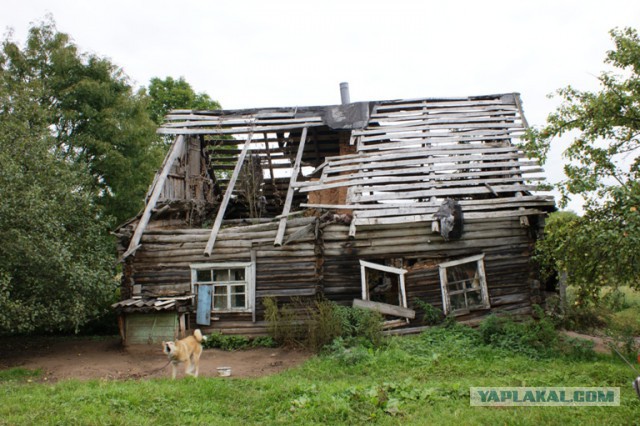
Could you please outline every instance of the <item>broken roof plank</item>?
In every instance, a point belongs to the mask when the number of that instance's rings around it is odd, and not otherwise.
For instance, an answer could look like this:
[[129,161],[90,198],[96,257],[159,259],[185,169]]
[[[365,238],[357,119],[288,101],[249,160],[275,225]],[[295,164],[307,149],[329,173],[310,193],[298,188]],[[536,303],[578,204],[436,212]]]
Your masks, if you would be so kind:
[[[429,222],[434,220],[433,214],[417,214],[415,215],[410,215],[389,217],[369,218],[357,218],[352,221],[357,225],[382,225],[419,222]],[[524,210],[510,210],[498,211],[476,212],[465,213],[465,219],[487,219],[498,218],[517,217],[525,215],[543,215],[547,212],[537,209],[526,209]]]
[[[441,188],[411,191],[386,193],[381,192],[369,195],[353,193],[351,197],[348,197],[350,201],[355,203],[360,202],[368,202],[390,200],[410,199],[432,197],[455,197],[468,196],[482,194],[492,194],[492,191],[484,186],[480,187],[471,187]],[[512,193],[522,191],[533,191],[539,189],[538,186],[532,185],[512,184],[514,185],[497,185],[492,187],[494,191],[500,193]]]
[[419,166],[399,169],[395,168],[380,170],[372,169],[360,171],[346,175],[340,175],[327,177],[323,182],[342,181],[346,181],[357,178],[367,178],[379,176],[416,175],[423,174],[427,175],[432,172],[451,172],[457,170],[470,170],[470,173],[478,169],[495,169],[498,174],[503,171],[502,169],[509,167],[536,167],[540,165],[536,160],[520,161],[501,161],[493,163],[466,163]]
[[144,211],[136,227],[126,252],[121,257],[118,261],[122,261],[135,252],[140,246],[140,240],[152,214],[152,212],[162,192],[164,184],[171,168],[176,160],[182,153],[184,149],[185,141],[184,136],[180,135],[176,139],[165,159],[161,172],[154,181],[154,185],[151,195],[147,201]]
[[333,182],[325,183],[326,179],[315,181],[304,181],[295,183],[297,188],[301,188],[299,192],[307,192],[346,186],[360,186],[373,187],[378,184],[392,184],[397,183],[420,182],[425,185],[430,184],[440,184],[459,185],[465,183],[480,183],[484,181],[483,176],[490,180],[498,175],[503,179],[507,179],[511,176],[517,176],[516,180],[542,180],[542,177],[525,177],[521,175],[544,172],[543,168],[537,168],[515,170],[490,170],[476,171],[433,174],[433,175],[425,173],[396,176],[381,176],[365,178],[356,178],[348,180],[334,180]]
[[281,119],[277,120],[261,120],[252,118],[250,119],[229,119],[211,120],[210,118],[207,120],[198,120],[174,121],[164,124],[163,127],[168,128],[186,127],[225,126],[232,128],[236,128],[236,126],[245,126],[253,124],[257,126],[288,125],[300,123],[301,124],[312,123],[316,122],[317,123],[322,121],[321,117],[310,117],[312,118],[289,119],[285,120]]
[[277,233],[274,242],[274,246],[281,246],[282,244],[286,227],[287,217],[289,215],[295,189],[295,184],[297,180],[297,177],[300,171],[301,162],[307,135],[308,129],[306,126],[302,132],[294,165],[291,175],[285,203],[282,214],[283,216],[280,220]]
[[276,125],[270,125],[264,124],[254,128],[245,126],[243,127],[232,127],[228,128],[212,127],[194,128],[188,129],[183,127],[177,128],[172,128],[162,127],[157,130],[157,134],[181,134],[185,135],[210,134],[220,134],[224,135],[250,133],[254,132],[258,133],[269,132],[273,132],[299,129],[305,127],[324,126],[324,122],[312,122],[307,121],[297,124],[292,124],[288,125],[284,124]]
[[[547,195],[527,195],[529,196],[470,200],[459,200],[460,205],[463,206],[463,210],[475,206],[479,209],[484,208],[489,209],[500,208],[500,204],[511,205],[518,207],[523,203],[527,202],[534,203],[541,205],[554,205],[554,200],[553,196]],[[435,203],[429,202],[401,203],[354,204],[318,204],[302,203],[301,207],[326,209],[369,210],[381,210],[393,208],[439,208],[441,201]]]
[[204,252],[205,256],[210,256],[223,220],[226,209],[231,197],[233,190],[252,140],[253,133],[249,133],[243,147],[243,149],[237,160],[233,173],[228,184],[222,201],[219,207],[217,215],[206,246]]

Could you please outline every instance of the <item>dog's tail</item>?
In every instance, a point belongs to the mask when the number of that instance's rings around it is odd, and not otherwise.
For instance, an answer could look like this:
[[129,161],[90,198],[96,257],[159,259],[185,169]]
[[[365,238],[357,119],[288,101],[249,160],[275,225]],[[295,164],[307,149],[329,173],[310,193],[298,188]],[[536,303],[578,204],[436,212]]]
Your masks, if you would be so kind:
[[204,337],[199,329],[197,329],[194,331],[194,335],[195,339],[199,342],[203,342],[201,341],[206,340],[206,338]]

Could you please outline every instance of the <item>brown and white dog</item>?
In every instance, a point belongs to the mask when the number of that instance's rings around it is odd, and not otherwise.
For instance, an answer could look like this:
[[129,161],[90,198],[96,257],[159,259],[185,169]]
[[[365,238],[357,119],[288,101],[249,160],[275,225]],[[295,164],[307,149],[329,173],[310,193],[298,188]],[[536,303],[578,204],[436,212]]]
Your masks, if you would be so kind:
[[186,362],[185,370],[185,374],[191,375],[197,378],[199,367],[199,360],[203,349],[201,342],[205,339],[199,329],[196,329],[193,335],[174,342],[172,341],[162,342],[163,347],[163,351],[170,359],[172,367],[172,378],[175,379],[177,372],[177,365],[182,362]]

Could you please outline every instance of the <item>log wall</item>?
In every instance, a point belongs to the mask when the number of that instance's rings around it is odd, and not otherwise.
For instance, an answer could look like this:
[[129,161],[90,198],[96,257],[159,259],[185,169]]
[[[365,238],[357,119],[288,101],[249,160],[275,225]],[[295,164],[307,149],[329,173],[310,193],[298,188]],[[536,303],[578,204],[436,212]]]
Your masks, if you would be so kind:
[[[430,223],[418,223],[359,227],[354,239],[348,239],[348,225],[329,224],[323,228],[324,256],[323,284],[326,296],[340,302],[348,302],[361,294],[359,259],[380,263],[390,259],[402,259],[404,268],[409,270],[405,277],[408,306],[418,311],[417,319],[424,314],[415,303],[416,298],[442,309],[442,297],[438,264],[445,261],[485,253],[484,261],[491,308],[490,312],[507,312],[517,315],[531,314],[532,283],[530,259],[533,241],[529,235],[529,229],[521,226],[519,219],[515,217],[491,220],[466,220],[462,240],[445,242],[440,235],[431,233]],[[487,314],[487,311],[478,311],[459,318],[465,322]]]
[[[430,223],[416,223],[359,227],[354,239],[349,239],[349,225],[322,221],[314,216],[288,219],[283,247],[274,247],[273,243],[277,230],[278,222],[222,228],[210,258],[203,255],[210,229],[150,229],[143,235],[141,247],[133,258],[128,258],[126,268],[129,284],[142,284],[142,297],[184,295],[190,293],[190,263],[256,261],[256,313],[228,313],[216,315],[211,328],[202,328],[206,332],[218,331],[249,335],[266,334],[263,300],[267,297],[275,297],[282,302],[294,297],[312,297],[322,294],[328,299],[344,305],[351,305],[353,298],[361,298],[360,259],[381,263],[393,259],[408,270],[405,280],[409,307],[418,311],[418,321],[422,314],[414,299],[419,299],[442,309],[442,302],[438,264],[444,261],[484,253],[491,311],[508,312],[519,315],[530,314],[532,297],[530,260],[532,239],[517,217],[491,220],[467,220],[462,240],[445,242],[440,235],[431,232]],[[459,319],[474,320],[488,312],[479,310]],[[188,315],[188,328],[195,328],[195,313]]]
[[[224,328],[226,332],[235,332],[245,334],[261,334],[267,331],[263,320],[264,310],[262,300],[266,297],[285,299],[298,296],[313,296],[319,291],[319,275],[316,252],[316,217],[289,219],[283,247],[274,247],[273,242],[276,235],[278,223],[231,227],[221,229],[211,256],[206,258],[204,250],[210,233],[210,229],[181,229],[165,230],[151,229],[144,234],[141,246],[135,256],[127,259],[126,271],[131,279],[127,280],[129,285],[142,284],[142,297],[188,295],[191,290],[191,280],[190,263],[247,262],[252,261],[252,252],[256,262],[256,323],[251,313],[227,313],[213,316],[218,318],[209,329],[201,327],[205,333]],[[190,329],[195,327],[195,312],[188,319]]]

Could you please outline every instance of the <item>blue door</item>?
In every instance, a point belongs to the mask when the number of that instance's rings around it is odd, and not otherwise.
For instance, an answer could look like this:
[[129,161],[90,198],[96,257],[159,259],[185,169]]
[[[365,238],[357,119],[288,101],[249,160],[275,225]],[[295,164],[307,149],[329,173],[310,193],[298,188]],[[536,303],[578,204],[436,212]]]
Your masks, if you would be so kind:
[[197,306],[197,310],[196,323],[202,325],[210,325],[211,317],[211,311],[212,285],[198,285]]

